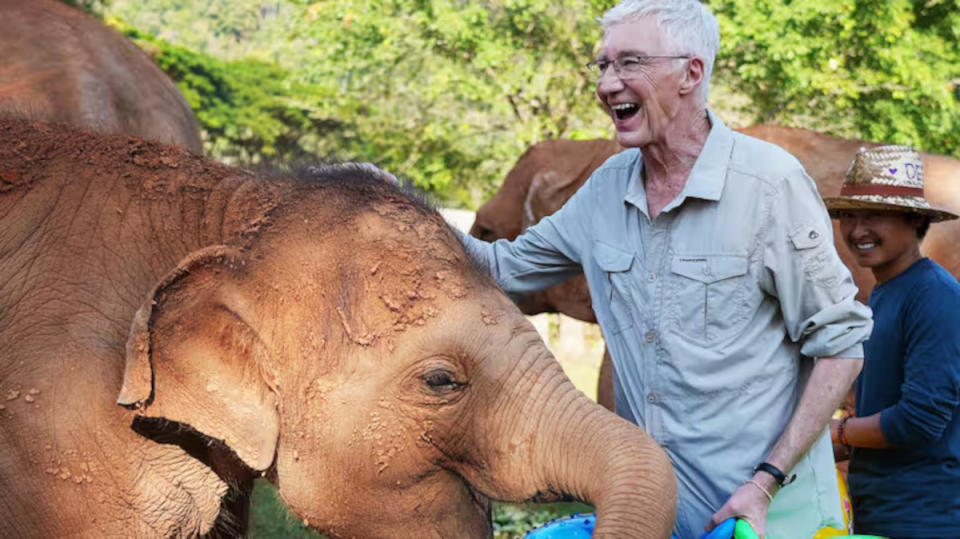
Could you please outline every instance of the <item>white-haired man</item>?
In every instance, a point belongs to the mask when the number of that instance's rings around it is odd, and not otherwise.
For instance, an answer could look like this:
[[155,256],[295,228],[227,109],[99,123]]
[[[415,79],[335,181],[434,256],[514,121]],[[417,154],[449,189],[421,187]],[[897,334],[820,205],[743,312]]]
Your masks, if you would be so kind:
[[707,87],[720,36],[713,15],[696,0],[624,0],[600,19],[605,29],[601,53],[589,65],[597,70],[597,96],[615,124],[618,141],[629,149],[609,159],[563,207],[511,242],[503,240],[489,244],[466,238],[470,251],[487,266],[504,289],[515,297],[585,272],[598,319],[615,364],[616,412],[646,429],[669,453],[676,471],[679,495],[675,530],[680,538],[694,537],[732,516],[746,519],[760,535],[809,539],[819,527],[843,525],[827,423],[862,366],[862,344],[871,330],[870,310],[853,300],[857,289],[833,247],[831,223],[815,186],[796,159],[778,147],[731,131],[706,108]]

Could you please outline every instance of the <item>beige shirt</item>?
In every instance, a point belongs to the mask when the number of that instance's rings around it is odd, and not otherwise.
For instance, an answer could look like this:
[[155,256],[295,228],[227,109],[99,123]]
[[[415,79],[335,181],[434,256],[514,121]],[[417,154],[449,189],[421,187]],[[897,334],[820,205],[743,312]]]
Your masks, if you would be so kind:
[[[558,212],[548,217],[511,242],[501,240],[491,244],[467,239],[469,250],[486,265],[507,293],[518,295],[553,285],[584,271],[595,310],[615,365],[617,413],[643,427],[668,452],[677,472],[679,499],[676,532],[680,538],[698,537],[711,516],[772,449],[796,407],[813,357],[859,357],[872,326],[870,309],[855,301],[856,287],[833,247],[831,222],[815,186],[798,161],[780,147],[734,132],[710,113],[712,129],[683,191],[651,221],[641,176],[642,156],[637,148],[612,156]],[[810,538],[823,525],[843,526],[829,435],[826,431],[792,471],[798,479],[778,493],[769,512],[768,537]]]

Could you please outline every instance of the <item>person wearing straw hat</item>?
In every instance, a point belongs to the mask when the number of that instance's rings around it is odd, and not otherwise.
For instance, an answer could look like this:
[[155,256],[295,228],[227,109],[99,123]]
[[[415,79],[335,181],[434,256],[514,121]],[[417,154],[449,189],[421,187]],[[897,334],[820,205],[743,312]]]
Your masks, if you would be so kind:
[[830,431],[838,453],[850,453],[849,486],[852,500],[855,531],[893,537],[960,537],[960,328],[960,284],[950,273],[920,253],[920,243],[930,224],[959,217],[952,213],[931,207],[924,198],[922,158],[914,149],[903,146],[884,146],[859,151],[846,176],[839,196],[824,199],[831,216],[838,219],[843,240],[853,253],[857,263],[872,270],[877,282],[868,300],[874,315],[874,331],[864,346],[865,365],[856,382],[856,416],[834,420]]

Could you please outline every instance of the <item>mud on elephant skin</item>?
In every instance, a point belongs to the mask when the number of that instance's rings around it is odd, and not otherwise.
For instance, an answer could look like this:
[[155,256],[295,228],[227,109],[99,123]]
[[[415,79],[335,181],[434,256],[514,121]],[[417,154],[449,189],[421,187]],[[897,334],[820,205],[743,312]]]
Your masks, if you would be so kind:
[[204,160],[181,149],[124,137],[100,136],[19,120],[0,120],[0,392],[8,396],[0,413],[0,536],[118,535],[187,536],[209,532],[219,517],[229,485],[245,490],[254,476],[265,474],[294,513],[331,537],[478,537],[491,535],[490,501],[582,499],[598,506],[598,536],[667,536],[673,524],[676,487],[668,459],[642,431],[593,404],[569,382],[523,315],[467,258],[459,242],[435,211],[400,191],[377,170],[352,164],[266,178]]
[[[502,238],[513,239],[526,228],[559,209],[606,159],[623,149],[613,140],[598,139],[589,141],[567,140],[548,140],[530,147],[518,160],[505,179],[499,191],[478,210],[471,234],[488,242]],[[781,146],[798,158],[815,181],[822,196],[834,196],[838,194],[845,173],[859,148],[876,146],[880,143],[851,139],[842,139],[809,130],[772,125],[759,125],[737,130],[743,133]],[[585,279],[581,276],[524,298],[518,305],[524,313],[559,312],[587,322],[596,322]],[[925,193],[930,203],[960,213],[960,161],[946,156],[924,153]],[[923,252],[960,279],[960,220],[932,226],[922,245]],[[856,265],[851,254],[834,226],[835,245],[842,259],[850,270],[859,289],[858,299],[865,302],[875,282],[871,272]],[[598,402],[613,410],[612,368],[609,356],[605,353],[598,390]]]
[[95,132],[134,135],[171,144],[181,144],[199,154],[203,149],[193,112],[170,79],[148,56],[130,41],[94,18],[57,0],[0,0],[0,56],[4,60],[0,72],[0,114],[73,125]]

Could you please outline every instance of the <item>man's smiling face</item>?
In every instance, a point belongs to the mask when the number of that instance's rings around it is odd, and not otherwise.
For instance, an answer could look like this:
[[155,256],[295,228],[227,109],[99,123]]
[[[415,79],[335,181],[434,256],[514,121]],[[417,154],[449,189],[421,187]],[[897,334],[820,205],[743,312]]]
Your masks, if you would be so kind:
[[[681,104],[679,86],[682,79],[683,70],[678,68],[685,59],[652,58],[637,73],[627,76],[628,80],[624,80],[617,75],[612,65],[601,75],[597,83],[597,96],[614,123],[619,143],[626,147],[639,147],[662,141],[670,122],[677,114]],[[663,44],[660,31],[654,17],[645,17],[638,20],[620,22],[609,27],[605,32],[602,50],[598,58],[610,61],[627,56],[665,56],[682,54],[682,51],[667,50]]]

